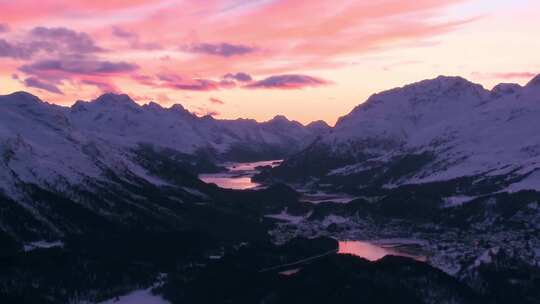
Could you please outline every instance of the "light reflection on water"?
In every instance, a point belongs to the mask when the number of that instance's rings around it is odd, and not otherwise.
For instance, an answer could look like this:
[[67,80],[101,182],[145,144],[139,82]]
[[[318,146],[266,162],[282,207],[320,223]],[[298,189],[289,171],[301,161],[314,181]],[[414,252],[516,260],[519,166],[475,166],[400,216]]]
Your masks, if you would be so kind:
[[401,246],[379,245],[367,242],[361,241],[339,241],[339,246],[338,253],[343,254],[350,254],[358,256],[366,259],[370,261],[375,261],[380,259],[387,255],[402,256],[411,258],[420,261],[424,262],[427,260],[425,256],[419,254],[419,253]]
[[225,164],[228,172],[212,174],[203,174],[199,175],[199,178],[206,183],[213,183],[222,188],[242,190],[256,188],[260,186],[260,184],[252,181],[251,179],[257,172],[256,168],[262,166],[277,166],[282,160],[271,160],[269,161],[264,161],[241,163],[231,163]]
[[215,174],[206,174],[199,176],[201,180],[207,183],[213,183],[222,188],[242,190],[245,189],[255,188],[259,186],[259,184],[251,181],[251,176],[243,177],[234,177]]

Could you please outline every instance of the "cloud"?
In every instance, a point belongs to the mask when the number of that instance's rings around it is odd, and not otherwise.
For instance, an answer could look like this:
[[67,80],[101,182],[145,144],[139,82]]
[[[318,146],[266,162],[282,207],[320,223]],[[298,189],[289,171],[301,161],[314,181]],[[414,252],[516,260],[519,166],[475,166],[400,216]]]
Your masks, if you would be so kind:
[[137,38],[138,36],[136,33],[125,30],[117,26],[113,26],[112,28],[112,32],[114,36],[121,38],[130,39]]
[[40,79],[33,77],[29,77],[31,78],[26,78],[24,81],[24,85],[28,87],[31,87],[40,89],[53,93],[63,95],[63,93],[58,87],[53,84],[39,80]]
[[212,109],[200,107],[197,107],[192,113],[196,115],[201,117],[206,116],[219,116],[220,114],[221,113],[217,111]]
[[209,100],[211,103],[216,104],[222,105],[226,103],[225,102],[217,98],[211,97],[210,96]]
[[215,90],[219,89],[219,83],[211,80],[203,79],[192,79],[194,80],[171,83],[170,83],[169,87],[172,88],[181,90],[204,91],[208,91]]
[[279,75],[271,76],[262,80],[251,83],[245,86],[245,88],[254,89],[300,89],[306,87],[314,87],[326,85],[330,84],[330,82],[322,79],[304,75],[292,74],[287,75]]
[[9,31],[10,29],[8,25],[4,23],[0,23],[0,33],[10,32]]
[[125,30],[117,26],[112,26],[112,33],[115,37],[123,39],[127,41],[132,49],[153,50],[161,49],[163,47],[159,43],[151,42],[142,42],[139,36],[136,32]]
[[78,32],[65,28],[60,27],[54,28],[36,27],[25,33],[23,37],[15,40],[9,41],[5,39],[0,39],[0,57],[6,57],[16,59],[28,60],[33,58],[37,54],[41,52],[56,56],[68,56],[90,54],[104,51],[104,49],[96,45],[92,38],[87,34],[82,32]]
[[125,62],[113,62],[104,60],[84,58],[73,58],[71,59],[50,59],[40,60],[20,67],[19,70],[28,74],[39,74],[42,72],[60,72],[74,74],[94,75],[99,74],[114,74],[134,71],[138,69],[137,65]]
[[55,47],[63,46],[65,48],[63,51],[71,53],[92,53],[105,51],[101,47],[97,46],[93,40],[88,34],[81,32],[77,32],[68,28],[60,27],[51,28],[43,27],[35,27],[28,33],[34,41],[43,41],[55,44]]
[[534,77],[539,74],[538,73],[528,72],[508,72],[504,73],[494,73],[490,75],[494,78],[513,79],[529,79]]
[[228,73],[222,77],[225,79],[231,79],[242,82],[248,82],[252,81],[252,79],[251,75],[241,72],[237,72],[239,73]]
[[98,88],[104,93],[119,92],[118,88],[113,84],[108,82],[102,81],[84,79],[82,81],[81,79],[81,84],[89,85],[94,86]]
[[139,83],[148,86],[157,86],[156,81],[155,83],[155,78],[151,76],[138,74],[136,74],[131,76],[131,78],[135,80]]
[[37,49],[33,48],[28,45],[16,43],[12,43],[4,39],[0,39],[0,57],[5,57],[15,59],[30,59],[34,53],[38,51]]
[[177,90],[198,91],[209,91],[236,87],[236,83],[234,81],[222,80],[218,81],[210,79],[196,78],[185,77],[178,75],[169,73],[167,74],[160,74],[156,75],[156,79],[145,77],[139,77],[135,79],[142,84],[157,87],[163,87]]
[[[331,82],[323,79],[305,75],[292,74],[271,76],[267,78],[254,82],[250,75],[244,73],[228,74],[224,75],[221,80],[216,80],[210,79],[186,77],[171,73],[158,74],[154,77],[143,75],[136,75],[131,77],[141,84],[153,87],[168,88],[177,90],[200,91],[210,91],[224,89],[229,89],[239,87],[235,79],[241,79],[245,83],[241,88],[256,89],[300,89],[306,87],[316,87],[331,84]],[[211,103],[221,104],[219,99],[215,98],[210,98]]]
[[256,51],[256,49],[252,47],[244,45],[238,44],[232,44],[223,42],[221,43],[205,43],[193,44],[183,48],[183,50],[190,52],[217,56],[228,57],[240,55],[245,55]]

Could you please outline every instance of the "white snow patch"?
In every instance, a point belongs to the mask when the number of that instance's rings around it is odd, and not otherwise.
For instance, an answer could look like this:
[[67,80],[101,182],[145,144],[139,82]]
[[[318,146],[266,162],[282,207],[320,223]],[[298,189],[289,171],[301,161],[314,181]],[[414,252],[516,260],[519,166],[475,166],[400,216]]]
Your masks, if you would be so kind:
[[273,214],[265,215],[264,217],[288,222],[292,224],[298,224],[303,221],[306,217],[309,217],[309,215],[305,216],[297,216],[291,215],[287,213],[287,210],[283,210],[281,213],[277,214]]
[[116,299],[112,299],[102,302],[97,304],[171,304],[160,296],[152,294],[151,288],[148,289],[136,290],[126,295],[119,297]]
[[33,242],[24,245],[24,251],[27,252],[37,249],[44,249],[58,247],[63,247],[64,245],[62,241],[54,241],[50,242],[48,241],[43,240],[39,241]]
[[480,266],[481,265],[485,264],[489,264],[493,261],[493,256],[498,254],[500,250],[500,248],[498,247],[494,247],[487,250],[481,255],[476,259],[471,267],[475,268]]
[[465,196],[450,196],[452,197],[447,197],[443,198],[443,208],[449,208],[463,205],[463,204],[471,201],[475,199],[477,197]]

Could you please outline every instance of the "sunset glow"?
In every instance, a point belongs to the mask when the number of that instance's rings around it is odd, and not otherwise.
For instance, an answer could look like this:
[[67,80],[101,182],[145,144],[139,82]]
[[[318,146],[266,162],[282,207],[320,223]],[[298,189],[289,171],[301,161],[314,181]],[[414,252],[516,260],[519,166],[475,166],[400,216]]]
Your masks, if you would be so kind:
[[199,115],[211,114],[218,118],[252,118],[263,121],[280,114],[304,123],[322,118],[331,124],[371,94],[384,89],[443,74],[463,76],[490,88],[498,82],[525,83],[540,71],[540,39],[540,22],[536,15],[540,8],[538,1],[470,0],[417,0],[343,1],[215,0],[193,1],[171,0],[111,0],[107,1],[59,0],[0,0],[0,94],[21,90],[28,91],[50,102],[69,106],[79,99],[87,100],[109,91],[126,93],[143,105],[152,100],[164,106],[180,103]]

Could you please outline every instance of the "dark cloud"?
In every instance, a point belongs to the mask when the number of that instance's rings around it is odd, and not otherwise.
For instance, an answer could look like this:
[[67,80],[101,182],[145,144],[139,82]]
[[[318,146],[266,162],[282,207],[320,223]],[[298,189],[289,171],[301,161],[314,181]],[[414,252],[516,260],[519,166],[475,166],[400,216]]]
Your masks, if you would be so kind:
[[225,102],[217,98],[211,97],[210,96],[209,100],[211,103],[216,104],[223,105]]
[[4,33],[9,31],[10,29],[8,25],[4,23],[0,23],[0,33]]
[[252,47],[244,45],[238,44],[232,44],[222,42],[224,43],[204,43],[194,44],[184,47],[184,50],[190,52],[217,56],[228,57],[239,55],[243,55],[257,51]]
[[77,32],[67,28],[59,27],[52,28],[42,27],[35,27],[28,33],[32,38],[38,41],[43,41],[52,43],[57,46],[55,47],[62,46],[66,52],[82,54],[100,52],[105,51],[101,47],[97,46],[93,40],[88,34],[81,32]]
[[29,77],[31,78],[26,78],[24,81],[24,85],[28,87],[31,87],[40,89],[53,93],[63,95],[63,92],[55,85],[51,83],[45,82],[34,77]]
[[231,79],[242,82],[248,82],[252,81],[252,79],[251,75],[241,72],[237,72],[239,73],[229,73],[223,76],[224,79]]
[[171,74],[156,74],[157,81],[154,83],[150,83],[143,78],[141,84],[146,84],[158,87],[164,87],[181,90],[196,91],[207,91],[218,90],[224,88],[230,88],[236,86],[236,83],[229,81],[224,80],[220,81],[210,80],[212,79],[190,78],[186,78],[179,75]]
[[193,80],[185,82],[179,82],[171,83],[170,82],[169,87],[176,89],[182,90],[203,91],[207,91],[216,90],[220,88],[219,83],[215,81],[211,80],[203,79],[193,79]]
[[4,39],[0,39],[0,57],[4,57],[16,59],[29,59],[40,49],[33,48],[31,45],[19,43],[12,43]]
[[304,75],[291,74],[289,75],[277,75],[266,78],[262,80],[251,83],[245,86],[245,88],[256,89],[300,89],[306,87],[313,87],[325,85],[331,83],[322,79]]
[[28,60],[33,58],[37,53],[42,52],[58,57],[70,56],[77,55],[81,56],[105,51],[98,47],[88,34],[71,30],[66,28],[56,28],[36,27],[31,30],[21,39],[13,41],[9,41],[4,39],[0,39],[0,57],[6,57],[16,59]]
[[126,72],[131,72],[139,68],[137,65],[125,62],[114,62],[96,59],[80,58],[74,58],[72,59],[54,59],[40,60],[20,67],[19,70],[28,74],[39,74],[42,72],[62,72],[66,73],[91,75],[98,74],[112,74]]

